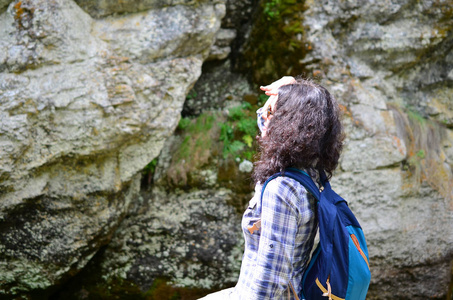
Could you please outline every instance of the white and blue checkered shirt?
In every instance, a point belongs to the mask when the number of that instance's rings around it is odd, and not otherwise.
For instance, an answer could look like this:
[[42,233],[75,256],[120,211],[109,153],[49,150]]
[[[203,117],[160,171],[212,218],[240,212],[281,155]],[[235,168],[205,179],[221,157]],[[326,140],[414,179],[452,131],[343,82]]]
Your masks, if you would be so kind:
[[[242,225],[245,242],[245,249],[239,279],[235,289],[235,295],[240,299],[255,300],[274,299],[287,299],[287,290],[290,280],[299,296],[301,295],[301,283],[303,274],[308,264],[317,228],[317,221],[315,205],[315,198],[309,194],[303,186],[295,180],[287,177],[278,177],[267,184],[262,201],[260,201],[262,185],[255,186],[255,194],[248,206],[243,216]],[[261,219],[261,228],[251,234],[248,228]],[[291,292],[291,299],[295,299],[293,294]]]

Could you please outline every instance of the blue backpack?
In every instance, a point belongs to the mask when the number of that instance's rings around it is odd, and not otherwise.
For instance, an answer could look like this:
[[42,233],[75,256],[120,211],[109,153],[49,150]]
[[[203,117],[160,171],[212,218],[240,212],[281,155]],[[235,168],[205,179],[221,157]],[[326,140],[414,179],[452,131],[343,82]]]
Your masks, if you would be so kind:
[[[298,181],[318,200],[317,205],[319,225],[319,233],[320,241],[303,276],[302,285],[302,299],[311,300],[331,300],[365,300],[371,278],[368,253],[364,235],[360,225],[348,206],[346,201],[333,191],[324,173],[320,174],[323,187],[322,193],[307,173],[297,169],[288,168],[284,172],[275,174],[266,181],[263,187],[263,191],[269,181],[279,176],[286,176]],[[299,299],[291,284],[291,288],[297,299]]]

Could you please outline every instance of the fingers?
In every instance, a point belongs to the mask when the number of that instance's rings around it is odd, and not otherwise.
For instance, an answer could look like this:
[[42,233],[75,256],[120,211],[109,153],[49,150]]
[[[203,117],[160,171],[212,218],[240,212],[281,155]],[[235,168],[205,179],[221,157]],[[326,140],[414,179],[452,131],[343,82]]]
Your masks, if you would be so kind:
[[[268,107],[270,106],[271,111],[275,111],[275,107],[278,97],[277,95],[273,95],[269,97],[269,98],[266,102],[263,107],[264,107],[267,112]],[[264,114],[263,117],[266,121],[268,117],[267,114]]]
[[271,95],[269,99],[269,105],[273,108],[276,102],[277,102],[278,96],[279,95]]
[[272,108],[273,106],[277,100],[277,95],[270,95],[270,96],[264,105],[264,107],[268,108],[266,107],[270,105],[271,105]]
[[295,83],[297,81],[291,76],[285,76],[280,79],[274,82],[269,85],[263,86],[260,87],[261,90],[265,91],[265,94],[269,96],[278,94],[278,88],[284,85]]
[[272,91],[267,91],[264,93],[268,96],[278,95],[278,91],[277,93],[278,90],[273,90],[275,91],[270,90]]

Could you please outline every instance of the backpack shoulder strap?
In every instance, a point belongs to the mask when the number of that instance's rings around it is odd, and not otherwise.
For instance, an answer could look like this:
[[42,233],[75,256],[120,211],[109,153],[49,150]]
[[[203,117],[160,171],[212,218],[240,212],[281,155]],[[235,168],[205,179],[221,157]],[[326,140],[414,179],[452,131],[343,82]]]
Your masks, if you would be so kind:
[[307,173],[301,170],[294,168],[289,168],[284,171],[283,176],[289,177],[301,183],[319,202],[321,193],[318,187]]
[[261,200],[265,189],[268,183],[272,180],[276,178],[281,176],[285,176],[293,179],[297,181],[301,184],[319,201],[321,193],[318,188],[309,175],[305,172],[299,169],[293,168],[286,168],[284,172],[279,172],[269,177],[263,185],[261,193]]

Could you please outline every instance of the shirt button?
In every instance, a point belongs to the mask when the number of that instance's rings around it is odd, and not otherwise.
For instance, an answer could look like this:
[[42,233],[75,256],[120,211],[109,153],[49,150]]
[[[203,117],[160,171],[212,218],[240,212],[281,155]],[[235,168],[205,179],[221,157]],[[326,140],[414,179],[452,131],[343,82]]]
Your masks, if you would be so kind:
[[273,248],[273,244],[270,244],[269,247],[272,248]]

